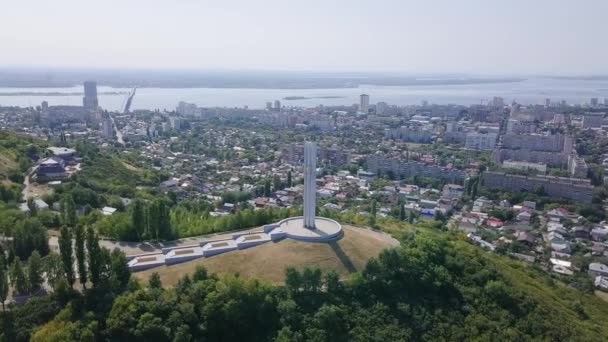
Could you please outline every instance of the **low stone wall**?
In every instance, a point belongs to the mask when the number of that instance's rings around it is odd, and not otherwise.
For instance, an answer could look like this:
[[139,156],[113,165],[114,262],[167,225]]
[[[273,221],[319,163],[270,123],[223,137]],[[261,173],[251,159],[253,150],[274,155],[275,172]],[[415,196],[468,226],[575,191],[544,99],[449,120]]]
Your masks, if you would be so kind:
[[[286,238],[306,242],[330,242],[341,238],[344,234],[341,226],[337,221],[321,217],[315,217],[320,229],[309,231],[299,225],[297,221],[303,221],[303,217],[296,217],[283,220],[275,224],[265,225],[262,231],[258,231],[233,234],[231,239],[227,239],[203,241],[194,245],[162,248],[161,252],[150,253],[128,256],[128,266],[133,273],[164,265],[172,265],[194,260],[199,258],[208,257],[237,250],[255,247],[268,242],[276,242]],[[289,230],[284,228],[290,223],[294,223]]]

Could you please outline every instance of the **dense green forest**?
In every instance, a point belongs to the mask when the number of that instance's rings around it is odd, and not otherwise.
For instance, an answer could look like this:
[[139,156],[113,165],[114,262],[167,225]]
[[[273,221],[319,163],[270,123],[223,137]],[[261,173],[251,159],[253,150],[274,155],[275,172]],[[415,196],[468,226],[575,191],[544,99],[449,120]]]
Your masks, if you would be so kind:
[[[401,235],[402,246],[382,253],[378,258],[371,260],[362,272],[353,274],[349,279],[339,279],[335,273],[322,274],[316,269],[286,270],[285,286],[275,287],[253,279],[244,279],[236,275],[219,278],[201,268],[191,275],[185,275],[175,288],[165,289],[155,276],[146,284],[123,280],[103,282],[81,293],[62,290],[49,297],[32,300],[27,304],[2,314],[3,340],[64,341],[90,340],[141,341],[333,341],[538,340],[605,341],[608,337],[608,305],[593,296],[565,286],[539,270],[481,250],[454,236],[425,230],[417,233],[405,233]],[[108,279],[116,278],[110,266]]]

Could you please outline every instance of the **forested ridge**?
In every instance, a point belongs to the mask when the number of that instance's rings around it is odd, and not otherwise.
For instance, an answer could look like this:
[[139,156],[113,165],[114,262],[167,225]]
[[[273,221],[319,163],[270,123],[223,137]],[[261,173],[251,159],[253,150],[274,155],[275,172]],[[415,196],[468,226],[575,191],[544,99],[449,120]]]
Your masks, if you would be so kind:
[[592,295],[564,286],[539,270],[504,257],[485,252],[457,237],[434,231],[403,234],[401,247],[385,251],[377,258],[370,261],[363,271],[341,281],[335,273],[322,274],[316,269],[286,270],[285,286],[277,287],[252,279],[243,279],[237,275],[218,277],[201,268],[191,275],[186,275],[175,288],[164,289],[158,278],[152,277],[149,283],[139,284],[132,280],[126,287],[90,288],[82,294],[63,291],[48,298],[37,299],[10,312],[13,334],[27,341],[29,327],[33,341],[111,340],[118,341],[340,341],[531,340],[605,341],[608,336],[608,306]]

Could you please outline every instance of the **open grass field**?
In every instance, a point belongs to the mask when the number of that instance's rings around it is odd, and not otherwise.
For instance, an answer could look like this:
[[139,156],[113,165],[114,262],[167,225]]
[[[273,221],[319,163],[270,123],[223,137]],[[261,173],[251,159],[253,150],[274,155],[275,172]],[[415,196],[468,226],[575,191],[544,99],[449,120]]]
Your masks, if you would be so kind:
[[292,266],[300,269],[308,266],[317,267],[324,271],[335,270],[342,276],[362,269],[370,258],[378,255],[382,250],[398,245],[398,241],[385,234],[365,229],[348,226],[344,226],[344,237],[337,242],[327,243],[312,243],[302,242],[286,239],[279,242],[271,242],[255,247],[243,250],[234,251],[207,258],[203,258],[171,266],[163,266],[133,274],[146,283],[153,272],[158,272],[164,286],[169,287],[174,286],[183,275],[193,273],[197,265],[202,265],[207,268],[210,272],[219,274],[236,273],[243,277],[260,279],[275,284],[283,284],[285,268]]

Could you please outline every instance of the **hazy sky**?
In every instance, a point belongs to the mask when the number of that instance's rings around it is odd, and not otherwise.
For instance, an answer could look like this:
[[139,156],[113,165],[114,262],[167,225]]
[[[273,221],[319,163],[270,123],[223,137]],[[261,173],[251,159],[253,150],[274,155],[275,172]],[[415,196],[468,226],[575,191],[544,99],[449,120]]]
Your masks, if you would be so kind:
[[3,0],[0,13],[0,67],[20,66],[33,67],[109,67],[227,69],[381,70],[396,70],[411,72],[517,73],[608,73],[608,0],[297,0]]

